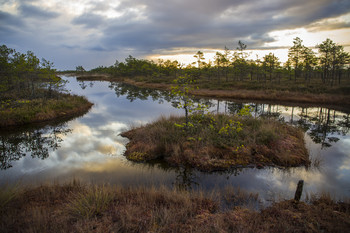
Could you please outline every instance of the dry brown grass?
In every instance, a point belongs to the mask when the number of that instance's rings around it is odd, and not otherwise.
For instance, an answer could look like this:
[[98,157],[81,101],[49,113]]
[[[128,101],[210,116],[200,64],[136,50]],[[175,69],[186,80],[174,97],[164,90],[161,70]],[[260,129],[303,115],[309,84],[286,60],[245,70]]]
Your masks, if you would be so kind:
[[[246,203],[257,198],[255,194],[249,194],[229,188],[224,191],[225,195],[224,200],[226,208],[220,210],[220,200],[215,199],[219,194],[207,195],[201,192],[192,192],[179,191],[163,187],[158,188],[152,187],[135,187],[89,186],[71,183],[71,184],[49,186],[45,185],[35,188],[27,188],[19,191],[15,198],[8,202],[0,214],[0,232],[134,232],[281,232],[348,232],[350,228],[350,203],[336,203],[327,197],[313,199],[309,205],[303,202],[285,201],[273,204],[260,212],[235,204],[239,202]],[[108,204],[100,212],[95,212],[91,215],[79,215],[71,212],[73,204],[77,197],[86,198],[92,193],[108,193]],[[89,202],[87,206],[94,207],[96,203]]]

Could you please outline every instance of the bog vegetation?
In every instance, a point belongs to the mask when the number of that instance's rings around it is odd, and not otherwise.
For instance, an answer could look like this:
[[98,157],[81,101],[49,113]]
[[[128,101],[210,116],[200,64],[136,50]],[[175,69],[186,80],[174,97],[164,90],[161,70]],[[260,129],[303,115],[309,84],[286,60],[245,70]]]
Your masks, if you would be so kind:
[[24,54],[2,45],[0,48],[0,119],[1,117],[0,127],[22,124],[39,121],[47,120],[59,117],[68,116],[86,111],[91,105],[85,98],[76,96],[69,95],[64,88],[65,82],[55,74],[56,70],[53,67],[53,63],[45,59],[39,60],[34,53],[29,51]]

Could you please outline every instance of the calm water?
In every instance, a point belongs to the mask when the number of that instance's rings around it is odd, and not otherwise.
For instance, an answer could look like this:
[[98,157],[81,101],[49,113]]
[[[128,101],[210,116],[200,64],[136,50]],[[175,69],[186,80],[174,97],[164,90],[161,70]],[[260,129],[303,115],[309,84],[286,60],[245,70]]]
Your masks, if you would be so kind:
[[[180,110],[176,109],[164,92],[136,88],[116,83],[102,82],[79,82],[70,77],[66,88],[76,94],[86,96],[94,105],[90,112],[81,117],[64,123],[56,123],[49,126],[33,128],[26,128],[13,132],[0,132],[0,184],[20,182],[24,184],[35,185],[46,183],[71,181],[74,177],[84,182],[97,183],[107,183],[121,185],[155,185],[178,186],[185,188],[198,188],[209,190],[216,188],[222,188],[230,185],[254,192],[259,192],[261,197],[267,200],[279,198],[292,198],[298,181],[302,178],[305,182],[303,198],[306,194],[326,192],[337,198],[350,198],[350,118],[348,114],[324,108],[307,108],[248,103],[253,107],[252,116],[265,115],[279,119],[306,128],[305,139],[311,159],[316,166],[285,169],[271,168],[260,169],[250,168],[237,169],[223,173],[202,173],[194,170],[171,168],[161,163],[145,164],[134,163],[126,160],[123,155],[128,140],[118,135],[133,126],[138,126],[155,120],[161,116],[179,115],[184,113]],[[244,104],[227,101],[202,100],[211,103],[211,111],[236,113]]]

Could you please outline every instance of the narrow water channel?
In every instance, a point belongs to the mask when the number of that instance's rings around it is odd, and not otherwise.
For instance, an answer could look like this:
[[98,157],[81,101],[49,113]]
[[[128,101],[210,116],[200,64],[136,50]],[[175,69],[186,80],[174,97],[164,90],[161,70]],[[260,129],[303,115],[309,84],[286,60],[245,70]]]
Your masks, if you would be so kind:
[[[162,116],[176,115],[183,114],[181,110],[174,108],[170,98],[164,92],[137,88],[118,83],[102,82],[79,82],[73,77],[64,77],[68,82],[66,86],[72,93],[86,96],[94,105],[88,113],[81,117],[65,122],[57,122],[50,125],[23,128],[9,132],[0,132],[0,184],[19,183],[27,185],[38,185],[44,183],[65,182],[73,179],[96,184],[108,183],[118,185],[160,185],[209,190],[231,186],[238,187],[247,191],[259,193],[260,197],[266,200],[275,199],[289,199],[293,197],[298,180],[303,179],[305,183],[303,198],[311,194],[328,193],[333,197],[341,199],[350,197],[350,116],[346,113],[319,107],[307,108],[266,104],[244,103],[251,105],[252,115],[257,117],[263,115],[282,120],[305,129],[305,140],[313,165],[308,168],[303,167],[284,169],[270,167],[262,169],[252,168],[240,168],[226,172],[204,173],[189,169],[169,167],[162,163],[142,164],[127,161],[123,155],[127,139],[121,137],[120,133],[133,127],[153,121]],[[236,113],[244,104],[230,101],[202,100],[211,104],[211,111],[232,114]]]

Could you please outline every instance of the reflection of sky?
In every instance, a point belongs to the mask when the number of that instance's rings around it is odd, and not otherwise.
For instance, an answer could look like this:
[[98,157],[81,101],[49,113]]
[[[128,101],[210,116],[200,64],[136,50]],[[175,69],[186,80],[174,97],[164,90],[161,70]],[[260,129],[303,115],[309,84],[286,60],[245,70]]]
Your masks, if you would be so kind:
[[[159,167],[133,163],[126,160],[123,156],[127,139],[121,137],[120,133],[133,126],[137,126],[155,120],[162,115],[168,116],[172,114],[184,114],[181,110],[175,109],[166,101],[162,104],[148,100],[135,100],[131,102],[124,96],[117,97],[114,92],[108,86],[109,82],[93,82],[93,87],[88,86],[83,90],[73,77],[67,79],[71,82],[66,85],[73,93],[86,96],[94,105],[90,111],[82,117],[68,122],[68,127],[73,131],[65,135],[59,135],[63,140],[59,149],[51,152],[49,157],[45,159],[34,159],[28,155],[12,163],[13,167],[6,170],[0,171],[0,183],[13,182],[20,180],[24,183],[30,183],[39,184],[43,182],[64,181],[75,178],[84,181],[98,183],[127,184],[162,184],[170,186],[182,179],[176,169],[166,170]],[[190,176],[191,180],[198,183],[197,188],[210,189],[231,185],[254,192],[260,192],[263,198],[293,198],[298,180],[303,179],[305,183],[305,192],[310,194],[324,191],[342,197],[350,197],[350,135],[335,135],[341,139],[330,148],[322,149],[320,145],[314,144],[306,133],[305,142],[312,158],[320,161],[320,167],[307,169],[303,167],[286,169],[269,168],[260,170],[253,168],[245,168],[236,172],[220,174],[220,173],[207,174],[199,172],[194,172]],[[278,110],[289,122],[292,109],[280,106]],[[302,108],[293,108],[294,120],[298,120]],[[220,111],[224,112],[227,106],[224,102],[220,102]],[[217,110],[216,106],[212,106],[211,111]],[[218,101],[212,101],[214,105]]]

